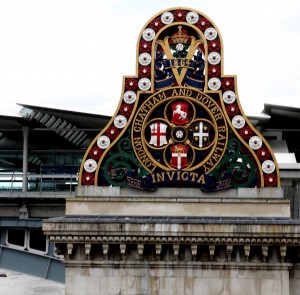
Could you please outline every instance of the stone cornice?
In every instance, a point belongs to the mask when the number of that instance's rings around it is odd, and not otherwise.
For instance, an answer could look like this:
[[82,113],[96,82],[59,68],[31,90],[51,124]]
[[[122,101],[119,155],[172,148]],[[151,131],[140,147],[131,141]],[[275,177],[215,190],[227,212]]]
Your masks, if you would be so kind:
[[252,269],[256,271],[259,270],[288,270],[293,267],[293,263],[269,263],[263,262],[255,263],[251,262],[246,262],[240,263],[223,261],[225,262],[208,262],[182,261],[178,262],[170,261],[150,261],[145,265],[145,261],[92,261],[88,260],[80,261],[69,260],[64,262],[65,266],[70,267],[98,267],[111,269],[112,268],[135,269],[148,267],[152,267],[158,269],[164,269],[167,267],[177,269],[188,269],[195,270],[199,272],[201,268],[202,269],[221,269],[219,270],[229,269],[236,270],[237,268],[240,270],[250,270]]
[[247,222],[233,223],[206,221],[205,220],[191,223],[168,222],[168,220],[161,222],[149,219],[147,223],[126,222],[126,218],[121,222],[110,222],[106,219],[100,220],[95,217],[86,219],[78,217],[79,218],[50,219],[44,222],[43,226],[43,230],[53,241],[72,240],[78,240],[80,236],[87,240],[96,242],[99,241],[117,241],[121,240],[128,241],[138,241],[136,240],[147,241],[161,239],[166,242],[170,241],[191,242],[205,242],[211,239],[238,242],[241,238],[244,241],[248,239],[253,240],[257,240],[260,244],[263,241],[279,240],[287,244],[298,244],[300,237],[300,224],[278,221],[278,222],[270,220],[270,223]]
[[205,247],[211,262],[219,255],[217,247],[221,247],[228,262],[232,261],[232,255],[237,251],[242,251],[245,262],[256,259],[254,253],[259,248],[259,254],[264,262],[268,260],[270,249],[276,248],[277,261],[284,262],[288,254],[297,256],[300,249],[300,225],[281,220],[271,220],[260,223],[256,221],[249,222],[236,221],[236,223],[214,222],[212,220],[187,222],[180,223],[164,221],[159,223],[152,220],[147,223],[131,222],[125,218],[120,221],[108,222],[108,219],[69,217],[45,221],[43,227],[44,233],[48,235],[50,241],[56,243],[58,247],[65,249],[65,256],[69,261],[74,255],[74,251],[78,251],[78,246],[82,248],[81,253],[85,253],[85,258],[89,260],[93,255],[93,247],[99,249],[104,260],[110,260],[112,248],[117,247],[119,255],[124,260],[129,249],[134,249],[135,255],[147,260],[146,247],[151,247],[156,259],[160,261],[163,251],[163,247],[169,247],[176,261],[180,255],[180,249],[187,247],[191,253],[191,261],[196,260],[199,255],[199,247]]

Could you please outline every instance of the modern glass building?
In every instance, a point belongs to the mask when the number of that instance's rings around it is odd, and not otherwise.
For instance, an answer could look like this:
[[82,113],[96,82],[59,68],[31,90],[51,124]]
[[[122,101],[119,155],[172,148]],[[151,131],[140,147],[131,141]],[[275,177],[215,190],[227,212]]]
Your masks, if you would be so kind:
[[54,246],[48,241],[42,232],[42,219],[64,215],[65,199],[73,196],[77,183],[78,173],[83,155],[91,140],[100,132],[102,127],[106,125],[110,117],[101,115],[39,106],[21,105],[19,115],[0,115],[0,268],[6,268],[60,281],[64,281],[64,270],[60,261],[61,256],[55,252]]

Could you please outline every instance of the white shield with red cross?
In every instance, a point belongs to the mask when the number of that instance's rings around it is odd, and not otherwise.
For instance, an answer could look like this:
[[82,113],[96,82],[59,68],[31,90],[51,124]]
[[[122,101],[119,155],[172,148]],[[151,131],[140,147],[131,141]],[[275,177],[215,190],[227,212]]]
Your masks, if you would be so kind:
[[168,143],[167,140],[166,135],[166,131],[168,126],[166,124],[159,122],[158,122],[150,125],[151,132],[151,136],[149,144],[159,147]]
[[187,156],[188,148],[188,147],[184,145],[179,144],[174,146],[173,146],[170,148],[172,157],[171,160],[170,166],[179,169],[181,169],[188,166]]
[[171,105],[172,111],[172,117],[171,122],[178,125],[181,125],[189,123],[188,112],[188,103],[187,103],[183,101],[177,101]]

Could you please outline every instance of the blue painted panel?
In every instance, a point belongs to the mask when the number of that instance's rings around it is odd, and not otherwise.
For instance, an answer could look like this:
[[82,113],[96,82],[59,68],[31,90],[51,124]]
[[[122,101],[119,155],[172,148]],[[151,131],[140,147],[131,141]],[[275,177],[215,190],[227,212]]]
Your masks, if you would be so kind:
[[45,256],[34,254],[26,251],[22,251],[6,247],[0,245],[0,268],[4,268],[15,271],[32,275],[64,283],[65,277],[64,265],[61,261]]
[[61,261],[55,260],[52,259],[48,269],[47,278],[48,279],[59,282],[64,283],[65,281],[65,269],[63,264]]

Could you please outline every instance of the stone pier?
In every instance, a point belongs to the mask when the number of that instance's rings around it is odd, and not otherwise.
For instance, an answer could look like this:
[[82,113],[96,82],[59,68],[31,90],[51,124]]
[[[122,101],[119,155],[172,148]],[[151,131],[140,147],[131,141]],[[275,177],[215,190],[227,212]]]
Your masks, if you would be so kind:
[[[164,196],[165,190],[158,190],[151,199],[147,192],[143,193],[128,189],[86,187],[77,191],[77,197],[66,202],[66,216],[47,220],[43,227],[45,233],[65,257],[66,277],[66,295],[115,295],[119,294],[134,295],[198,294],[209,295],[215,294],[230,295],[241,294],[248,295],[296,295],[300,284],[299,273],[300,228],[299,223],[289,220],[289,202],[283,199],[281,189],[277,188],[264,190],[256,189],[227,190],[222,198],[219,192],[203,196],[200,192],[193,189],[170,189],[172,197]],[[191,209],[186,204],[194,206],[193,214],[178,214],[179,208]],[[202,214],[215,204],[214,215]],[[152,203],[157,207],[157,212],[153,211]],[[180,195],[184,191],[187,196]],[[245,204],[249,211],[247,215]],[[128,215],[124,208],[128,208]]]

